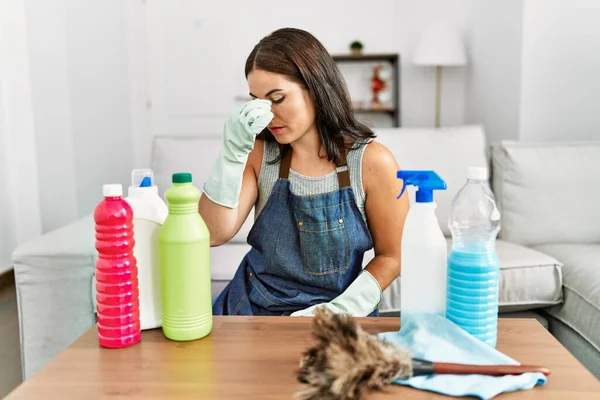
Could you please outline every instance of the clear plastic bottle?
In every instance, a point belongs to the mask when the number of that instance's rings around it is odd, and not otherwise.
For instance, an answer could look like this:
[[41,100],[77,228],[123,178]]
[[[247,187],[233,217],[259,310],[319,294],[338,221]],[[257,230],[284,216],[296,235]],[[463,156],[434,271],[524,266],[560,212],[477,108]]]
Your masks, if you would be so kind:
[[496,347],[497,335],[499,277],[499,261],[496,251],[496,238],[500,228],[500,214],[493,194],[488,185],[488,172],[486,168],[470,167],[467,172],[467,181],[454,198],[449,221],[449,228],[452,234],[452,248],[448,258],[448,281],[446,317],[476,337],[493,347]]

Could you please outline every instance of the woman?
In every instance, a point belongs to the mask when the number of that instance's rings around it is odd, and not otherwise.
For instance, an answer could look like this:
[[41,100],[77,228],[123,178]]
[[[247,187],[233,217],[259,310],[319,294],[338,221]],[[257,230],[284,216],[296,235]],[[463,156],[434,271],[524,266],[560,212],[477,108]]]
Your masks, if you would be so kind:
[[[331,56],[316,38],[302,30],[288,28],[275,31],[257,44],[247,59],[245,72],[252,100],[232,112],[224,126],[222,149],[214,165],[199,203],[199,211],[209,228],[212,247],[228,241],[237,233],[254,206],[255,221],[247,240],[252,248],[242,261],[233,279],[213,303],[214,315],[278,315],[311,316],[319,305],[336,312],[359,316],[376,315],[383,291],[400,273],[400,241],[408,204],[407,195],[397,199],[402,182],[396,178],[397,164],[389,150],[372,140],[374,133],[354,118],[349,96],[343,80]],[[363,253],[374,246],[376,257],[362,270]]]

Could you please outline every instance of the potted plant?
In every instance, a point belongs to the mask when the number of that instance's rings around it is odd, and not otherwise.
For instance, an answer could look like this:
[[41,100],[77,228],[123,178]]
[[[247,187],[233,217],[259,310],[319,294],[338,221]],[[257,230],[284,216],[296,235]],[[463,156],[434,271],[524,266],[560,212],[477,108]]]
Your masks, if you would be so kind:
[[350,47],[351,53],[354,55],[361,55],[362,53],[363,47],[364,47],[361,41],[356,40],[352,42],[351,41]]

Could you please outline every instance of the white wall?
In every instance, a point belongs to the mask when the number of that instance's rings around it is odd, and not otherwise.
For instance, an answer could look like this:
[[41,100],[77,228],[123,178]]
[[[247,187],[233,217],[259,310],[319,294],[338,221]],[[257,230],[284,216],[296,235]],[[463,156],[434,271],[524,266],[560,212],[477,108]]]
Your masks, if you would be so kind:
[[[292,2],[278,2],[267,0],[257,0],[250,2],[226,1],[212,2],[210,8],[201,2],[171,2],[167,0],[147,2],[146,43],[148,83],[149,91],[147,101],[151,106],[148,112],[150,137],[157,134],[220,134],[225,116],[241,98],[248,95],[243,70],[246,57],[261,38],[277,28],[288,26],[301,28],[312,32],[331,53],[347,53],[349,43],[356,38],[364,42],[366,52],[398,52],[402,56],[401,89],[402,126],[432,126],[434,121],[434,69],[411,66],[410,56],[422,30],[431,20],[444,19],[464,29],[469,26],[473,0],[429,0],[416,2],[411,0],[378,0],[366,2],[362,0],[340,0]],[[449,68],[444,71],[442,121],[446,126],[465,123],[465,68]],[[369,86],[368,74],[363,84]]]
[[119,0],[101,0],[81,2],[77,0],[25,0],[28,49],[31,60],[31,80],[35,120],[43,230],[47,231],[60,226],[91,212],[101,197],[101,184],[114,182],[127,184],[133,163],[133,146],[130,128],[129,99],[128,46],[126,24],[126,3]]
[[67,75],[69,79],[69,93],[71,108],[71,126],[79,216],[90,213],[101,198],[103,184],[115,182],[124,184],[125,192],[130,181],[130,174],[134,164],[129,103],[128,40],[126,2],[119,0],[98,0],[92,1],[68,0],[66,29]]
[[[333,0],[325,1],[309,0],[301,4],[268,0],[211,2],[208,8],[205,2],[156,0],[146,1],[11,0],[23,6],[23,42],[31,62],[29,71],[43,232],[53,229],[92,211],[100,196],[101,184],[114,181],[127,185],[131,168],[149,164],[151,138],[158,134],[220,134],[225,116],[248,92],[242,68],[249,51],[264,35],[282,26],[300,27],[314,33],[332,53],[346,52],[349,42],[358,38],[366,44],[365,52],[397,52],[402,56],[401,99],[403,127],[433,125],[435,79],[433,68],[414,67],[409,60],[426,23],[439,19],[456,24],[466,37],[469,65],[465,68],[444,68],[442,124],[484,123],[490,141],[513,139],[597,138],[596,129],[600,115],[594,95],[600,92],[600,56],[593,46],[600,41],[598,1],[554,1],[405,0]],[[351,91],[357,93],[360,82],[350,81]]]
[[520,101],[522,20],[523,2],[519,0],[506,0],[502,1],[477,1],[473,3],[469,29],[467,33],[469,53],[466,96],[466,123],[481,123],[485,126],[488,142],[495,142],[505,139],[517,139],[519,135],[519,121]]
[[[282,26],[297,26],[313,32],[332,53],[347,52],[349,42],[358,38],[365,43],[367,52],[398,52],[401,56],[401,100],[402,126],[431,126],[433,122],[435,78],[433,68],[413,67],[410,60],[414,46],[426,24],[439,18],[454,23],[466,34],[476,26],[486,26],[478,18],[495,18],[505,24],[519,25],[520,10],[512,5],[508,8],[478,6],[478,0],[440,0],[412,1],[376,0],[365,6],[365,0],[309,1],[297,4],[260,0],[252,2],[223,1],[211,3],[210,8],[200,2],[169,2],[165,0],[123,2],[118,0],[81,2],[76,0],[24,0],[29,54],[32,61],[31,79],[37,143],[43,232],[58,227],[92,211],[99,198],[102,183],[115,181],[127,185],[131,168],[149,165],[151,138],[158,134],[220,134],[225,116],[248,93],[242,66],[252,47],[267,33]],[[470,94],[474,89],[486,94],[490,86],[490,73],[469,79],[469,68],[445,68],[443,83],[442,124],[449,125],[484,121],[488,129],[501,135],[509,129],[492,127],[507,123],[515,103],[504,105],[508,111],[495,113],[473,109],[470,104],[480,104],[482,98]],[[495,80],[497,93],[488,97],[496,100],[493,110],[502,109],[501,94],[506,92],[504,75]],[[506,30],[484,33],[486,42],[502,43]],[[489,55],[482,46],[474,53],[476,62]],[[505,45],[507,56],[515,45],[512,41]],[[351,92],[361,91],[351,81]]]
[[521,82],[520,125],[520,139],[548,141],[553,140],[600,140],[600,5],[597,0],[526,0],[524,9]]
[[27,36],[28,52],[31,63],[30,75],[35,122],[35,140],[36,138],[42,224],[44,232],[50,230],[76,218],[78,214],[78,204],[73,153],[73,133],[71,129],[71,103],[69,95],[69,79],[67,69],[66,36],[66,0],[58,0],[51,2],[36,0],[24,0],[27,22]]

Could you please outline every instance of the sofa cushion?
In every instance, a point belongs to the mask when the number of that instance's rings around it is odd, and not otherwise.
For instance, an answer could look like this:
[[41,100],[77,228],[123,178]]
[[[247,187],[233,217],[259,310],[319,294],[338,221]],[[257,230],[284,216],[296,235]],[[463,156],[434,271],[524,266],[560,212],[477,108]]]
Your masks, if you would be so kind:
[[92,214],[88,214],[80,219],[49,232],[16,248],[12,255],[13,262],[24,264],[37,264],[41,267],[51,267],[49,259],[65,265],[82,263],[93,265],[97,256],[95,246],[95,242],[94,219]]
[[214,299],[220,293],[233,277],[244,257],[250,249],[250,245],[243,243],[231,243],[231,242],[221,246],[211,248],[211,294]]
[[[500,277],[499,312],[511,312],[527,310],[559,304],[562,300],[562,284],[561,263],[554,258],[541,252],[501,240],[497,240],[496,247],[500,263],[501,273]],[[381,306],[381,311],[397,311],[401,309],[400,298],[400,276],[384,291]],[[367,264],[373,257],[373,252],[368,252],[365,257],[363,265]],[[448,252],[451,252],[451,239],[448,239]]]
[[[473,125],[471,126],[445,127],[439,129],[423,128],[388,128],[374,129],[377,136],[376,140],[388,148],[396,159],[401,169],[419,170],[423,169],[436,171],[447,184],[447,190],[435,191],[434,198],[437,204],[436,214],[442,230],[445,236],[450,236],[448,222],[452,200],[456,194],[465,183],[467,170],[471,166],[478,166],[487,167],[485,136],[481,126]],[[412,202],[414,200],[414,188],[409,187],[408,191]]]
[[[164,193],[171,185],[172,174],[176,172],[191,172],[193,179],[193,183],[201,192],[205,181],[208,177],[221,145],[221,138],[217,136],[191,136],[187,137],[169,136],[156,136],[153,142],[151,167],[154,173],[160,196],[164,198]],[[246,243],[246,239],[254,221],[254,213],[253,209],[238,233],[232,238],[230,242]]]
[[[496,247],[501,266],[501,274],[499,300],[500,312],[506,312],[527,310],[559,304],[563,301],[562,284],[562,265],[560,261],[551,256],[536,250],[502,240],[497,240]],[[449,251],[451,245],[449,242]]]
[[216,247],[211,247],[211,279],[213,280],[228,281],[232,279],[238,267],[251,247],[247,244],[243,243],[228,243],[224,245]]
[[89,215],[77,221],[47,233],[18,247],[13,254],[13,258],[17,292],[21,346],[21,356],[23,376],[26,380],[92,326],[95,322],[94,313],[93,277],[97,255],[95,248],[94,223],[93,217]]
[[547,310],[550,315],[562,322],[577,332],[600,352],[600,244],[548,244],[535,247],[541,251],[557,258],[564,264],[563,271],[564,302]]
[[[472,166],[487,166],[485,136],[481,126],[474,125],[470,126],[448,127],[438,129],[424,128],[385,128],[375,129],[378,141],[390,149],[402,169],[433,169],[447,182],[448,190],[436,192],[435,199],[438,205],[437,214],[442,230],[446,236],[450,235],[447,224],[452,199],[465,182],[467,167]],[[221,145],[221,139],[219,135],[187,136],[156,136],[153,141],[151,167],[154,172],[160,195],[170,186],[172,173],[183,171],[192,172],[194,185],[201,189],[207,178]],[[232,242],[244,243],[255,219],[253,210]],[[414,202],[414,188],[409,188],[409,194]],[[460,153],[460,157],[455,156]]]
[[499,234],[503,239],[528,246],[555,243],[589,243],[600,242],[600,209],[597,204],[597,200],[600,196],[600,186],[594,183],[600,182],[600,142],[592,143],[522,143],[506,141],[492,147],[493,173],[493,187],[502,215],[502,229]]

